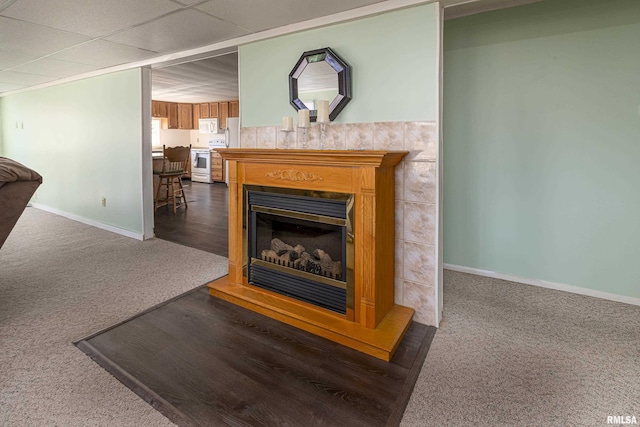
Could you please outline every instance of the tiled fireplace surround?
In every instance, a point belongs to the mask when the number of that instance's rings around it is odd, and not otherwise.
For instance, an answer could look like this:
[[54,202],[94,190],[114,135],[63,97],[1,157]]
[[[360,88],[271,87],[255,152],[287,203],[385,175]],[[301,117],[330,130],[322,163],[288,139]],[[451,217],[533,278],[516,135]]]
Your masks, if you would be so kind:
[[[396,168],[395,179],[395,303],[415,309],[414,321],[430,325],[435,324],[437,306],[435,288],[436,269],[435,254],[437,214],[436,205],[436,168],[438,145],[435,122],[386,122],[347,124],[327,124],[324,149],[352,149],[405,150],[410,152]],[[277,126],[243,127],[241,131],[241,148],[303,148],[301,129],[294,132],[281,132]],[[307,149],[320,149],[320,131],[318,125],[312,124],[311,128],[307,129]]]

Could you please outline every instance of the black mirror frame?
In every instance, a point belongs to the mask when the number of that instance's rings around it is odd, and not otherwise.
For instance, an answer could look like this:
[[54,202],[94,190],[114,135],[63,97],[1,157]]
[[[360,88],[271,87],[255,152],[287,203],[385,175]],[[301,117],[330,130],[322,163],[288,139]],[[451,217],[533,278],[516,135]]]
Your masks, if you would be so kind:
[[[329,118],[332,122],[341,111],[349,102],[352,96],[351,89],[351,67],[330,48],[327,47],[310,51],[304,52],[289,75],[289,92],[291,105],[297,110],[308,109],[304,103],[300,100],[298,93],[298,79],[308,64],[308,58],[318,55],[325,54],[324,61],[336,71],[338,75],[338,95],[330,102],[329,109]],[[310,121],[315,123],[317,116],[317,110],[310,110]]]

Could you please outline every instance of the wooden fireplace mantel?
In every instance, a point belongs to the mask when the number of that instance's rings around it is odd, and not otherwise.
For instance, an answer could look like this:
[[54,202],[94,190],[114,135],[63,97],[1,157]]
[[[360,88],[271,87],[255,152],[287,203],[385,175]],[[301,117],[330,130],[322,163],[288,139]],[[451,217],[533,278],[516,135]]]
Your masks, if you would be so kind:
[[348,166],[365,167],[363,166],[382,167],[397,165],[408,152],[404,151],[360,150],[331,150],[271,149],[229,148],[217,150],[225,160],[231,160],[255,163],[272,163],[318,165]]
[[[229,186],[229,275],[208,284],[211,295],[218,297],[387,361],[391,358],[410,323],[414,310],[394,304],[394,251],[395,245],[394,168],[408,152],[404,151],[251,149],[217,149],[223,159],[228,160]],[[344,315],[250,285],[243,273],[246,256],[244,245],[243,212],[244,185],[251,185],[354,194],[354,266],[354,308]]]

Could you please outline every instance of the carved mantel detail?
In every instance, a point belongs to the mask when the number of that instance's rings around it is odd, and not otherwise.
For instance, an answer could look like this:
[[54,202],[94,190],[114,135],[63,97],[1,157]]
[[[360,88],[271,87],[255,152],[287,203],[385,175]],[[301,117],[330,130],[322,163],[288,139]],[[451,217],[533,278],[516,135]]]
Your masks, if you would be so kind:
[[266,177],[278,180],[283,180],[297,182],[305,181],[306,182],[323,181],[323,177],[310,172],[305,172],[292,169],[286,170],[277,170],[267,173],[266,172]]

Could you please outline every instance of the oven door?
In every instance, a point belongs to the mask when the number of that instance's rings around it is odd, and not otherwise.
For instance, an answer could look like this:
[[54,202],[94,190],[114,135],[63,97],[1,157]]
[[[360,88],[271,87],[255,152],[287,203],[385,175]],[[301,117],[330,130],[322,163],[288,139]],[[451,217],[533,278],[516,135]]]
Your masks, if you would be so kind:
[[210,166],[211,159],[210,152],[206,150],[192,150],[191,161],[191,180],[196,182],[200,182],[211,183],[211,164]]

